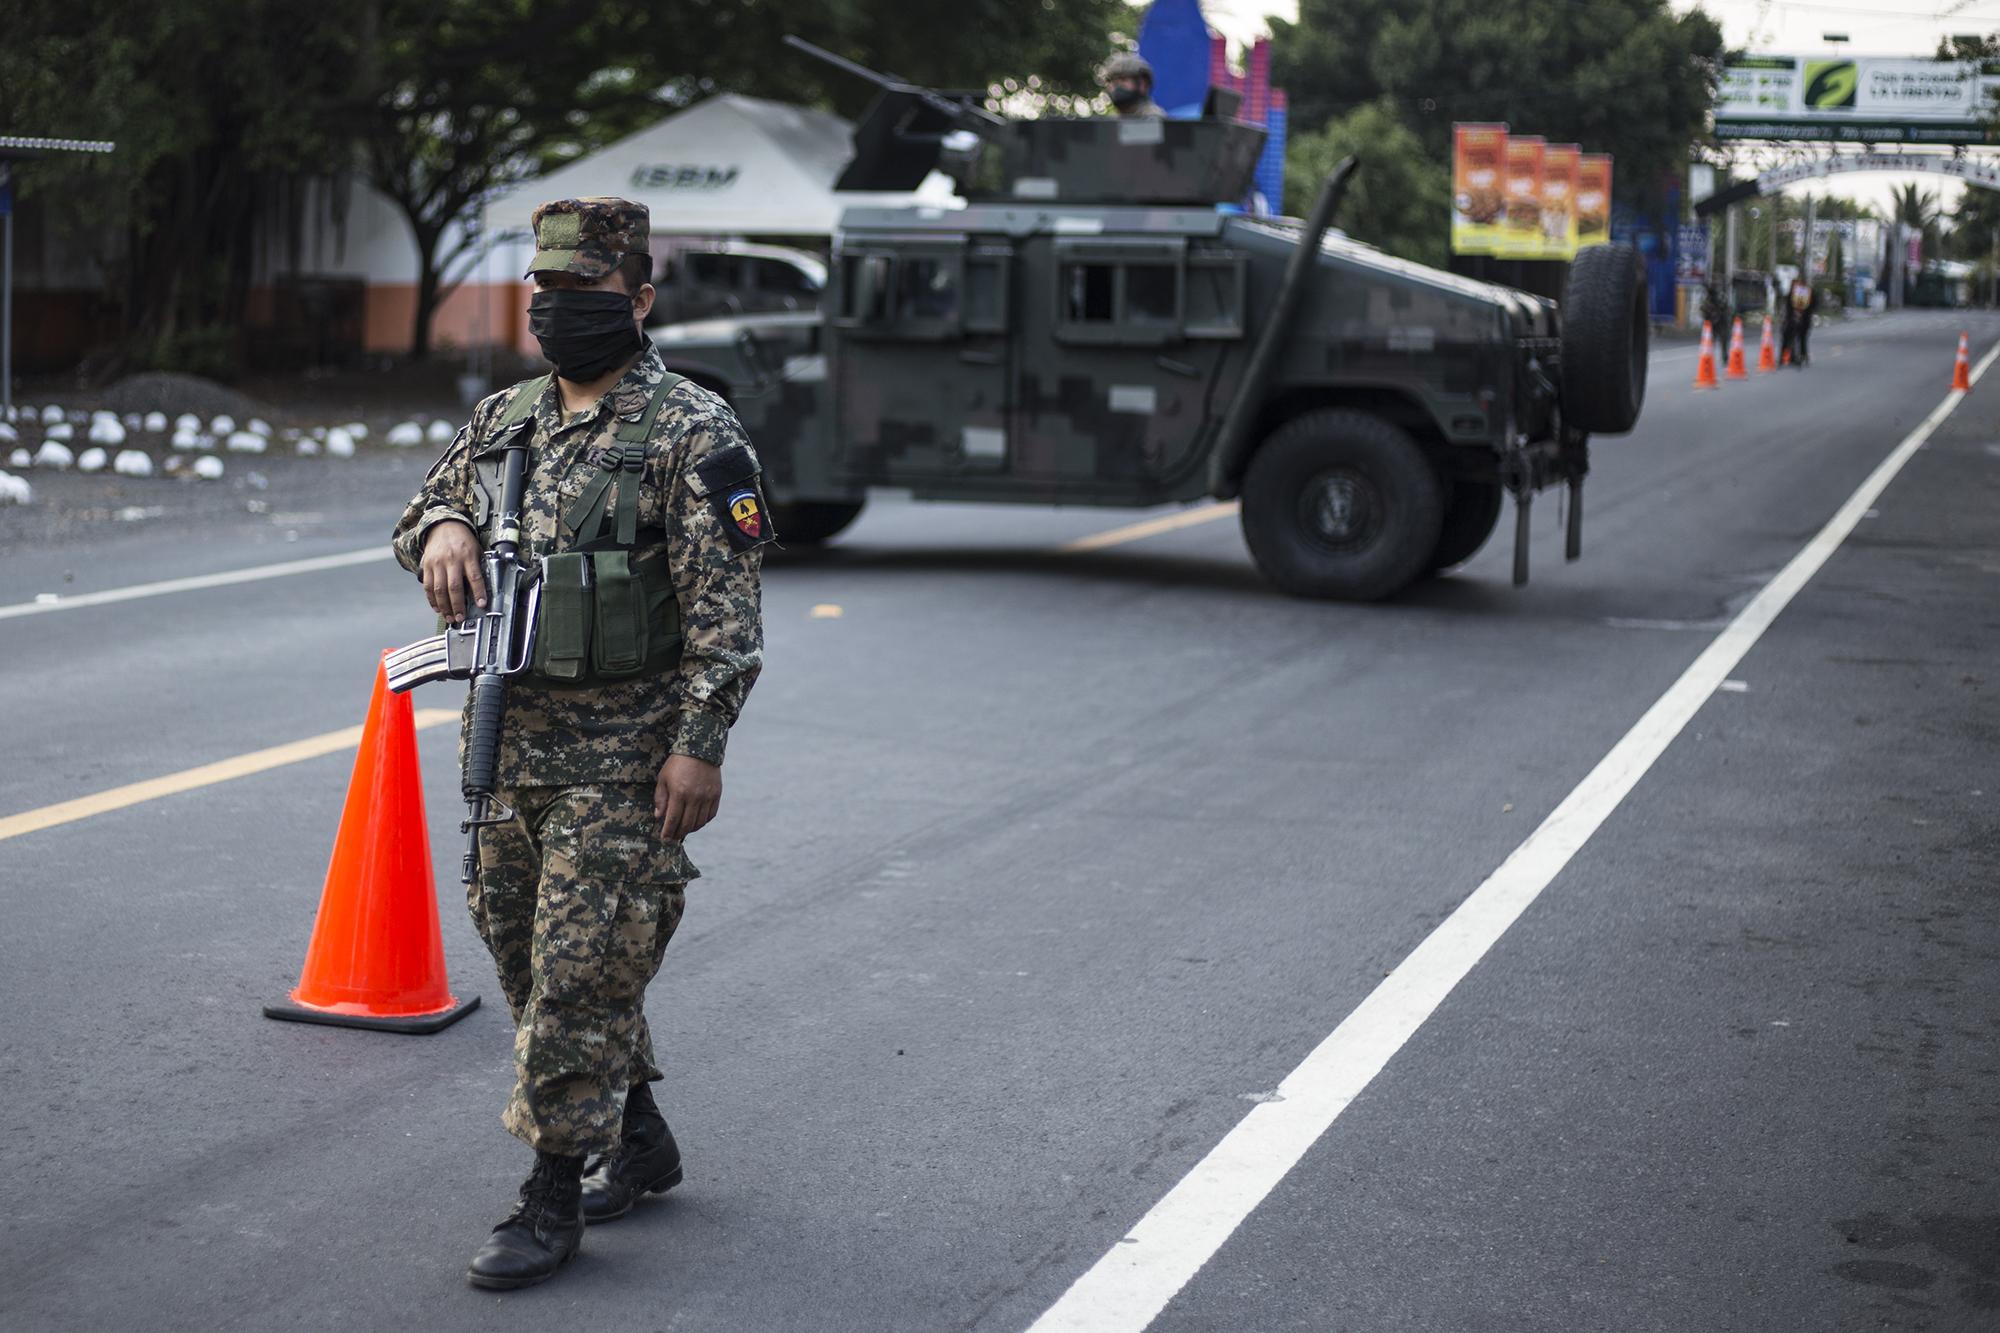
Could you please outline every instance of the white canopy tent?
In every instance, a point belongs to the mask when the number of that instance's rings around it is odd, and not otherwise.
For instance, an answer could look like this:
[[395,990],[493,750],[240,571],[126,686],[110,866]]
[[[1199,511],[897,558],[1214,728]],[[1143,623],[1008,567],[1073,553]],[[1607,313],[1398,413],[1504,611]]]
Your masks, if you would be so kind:
[[935,172],[915,193],[835,193],[832,186],[852,153],[850,123],[829,113],[735,94],[718,94],[538,179],[527,181],[484,207],[483,220],[488,236],[525,235],[534,205],[548,199],[612,195],[648,205],[656,235],[723,235],[830,236],[846,206],[959,205],[946,178]]

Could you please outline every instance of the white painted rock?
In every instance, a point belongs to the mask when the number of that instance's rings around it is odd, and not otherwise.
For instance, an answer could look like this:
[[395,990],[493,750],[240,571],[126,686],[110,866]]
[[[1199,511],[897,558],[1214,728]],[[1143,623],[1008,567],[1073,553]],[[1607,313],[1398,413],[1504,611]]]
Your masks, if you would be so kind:
[[24,448],[14,448],[9,456],[9,466],[17,468],[26,468],[32,466],[33,460],[30,451]]
[[64,445],[53,440],[44,442],[34,455],[33,461],[35,466],[61,470],[68,468],[76,461],[72,451]]
[[54,441],[68,441],[73,439],[74,433],[73,429],[66,421],[58,421],[46,427],[45,435],[46,439]]
[[226,436],[236,431],[236,424],[233,418],[226,414],[218,414],[209,422],[209,431],[218,436]]
[[147,414],[143,420],[143,428],[149,432],[164,433],[168,428],[168,419],[164,412],[156,410]]
[[334,428],[328,432],[325,440],[326,452],[333,457],[347,458],[354,456],[356,446],[352,435],[345,428]]
[[296,451],[299,456],[318,456],[321,452],[320,442],[310,437],[303,437],[296,441]]
[[26,505],[32,503],[33,499],[32,487],[25,479],[0,471],[0,504]]
[[432,444],[442,445],[451,441],[456,432],[450,423],[442,419],[437,419],[430,423],[427,430],[427,438]]
[[177,430],[171,440],[171,447],[176,450],[191,451],[199,448],[199,437],[193,430]]
[[422,443],[424,439],[424,429],[415,422],[403,422],[391,428],[386,436],[387,444],[398,447],[412,447]]
[[18,440],[18,433],[14,425],[0,423],[0,441],[11,443]]
[[195,475],[203,479],[212,480],[221,478],[224,472],[224,465],[221,459],[209,454],[195,460],[192,469]]
[[184,413],[177,417],[174,423],[174,427],[177,432],[197,433],[202,429],[203,423],[197,416],[191,413]]
[[263,453],[269,444],[264,436],[245,430],[230,433],[226,441],[226,446],[231,452],[254,453]]
[[87,435],[91,443],[102,445],[119,445],[126,441],[127,433],[124,427],[115,417],[102,416],[93,419]]
[[352,439],[359,441],[367,438],[370,430],[365,423],[358,421],[348,423],[344,428]]
[[94,473],[102,470],[109,461],[109,456],[103,448],[93,447],[85,450],[76,460],[76,465],[79,471],[87,473]]
[[120,475],[136,477],[151,477],[154,473],[154,464],[149,454],[139,450],[122,450],[116,456],[113,463],[113,470]]
[[144,417],[135,411],[124,415],[121,419],[123,426],[129,431],[136,431],[144,429]]
[[55,405],[47,405],[42,410],[42,420],[45,425],[52,425],[64,421],[63,409]]
[[248,423],[245,429],[250,432],[260,435],[268,439],[275,433],[269,423],[261,419],[253,418]]
[[319,440],[324,441],[328,434],[329,428],[324,425],[317,425],[311,428],[311,433],[314,438]]

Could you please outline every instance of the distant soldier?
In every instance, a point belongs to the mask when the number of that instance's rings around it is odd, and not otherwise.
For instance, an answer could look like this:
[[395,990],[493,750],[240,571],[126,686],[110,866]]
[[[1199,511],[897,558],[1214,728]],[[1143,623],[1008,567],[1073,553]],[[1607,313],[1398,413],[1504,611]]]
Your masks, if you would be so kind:
[[1807,363],[1810,331],[1817,306],[1817,291],[1802,273],[1788,285],[1783,301],[1783,346],[1789,354],[1790,364],[1795,368],[1803,368]]
[[533,449],[520,522],[520,550],[541,581],[535,665],[511,683],[501,737],[497,794],[513,818],[481,829],[469,910],[493,958],[515,1023],[516,1083],[501,1122],[537,1152],[518,1204],[472,1259],[467,1279],[478,1287],[509,1289],[543,1281],[577,1250],[584,1224],[622,1216],[637,1198],[681,1182],[681,1155],[648,1086],[661,1078],[643,1011],[644,993],[683,914],[685,884],[698,874],[681,843],[716,814],[725,741],[762,664],[759,548],[773,538],[755,456],[733,412],[719,396],[669,373],[640,327],[652,304],[647,208],[615,198],[547,202],[536,209],[529,324],[555,372],[485,399],[431,471],[394,531],[397,560],[421,576],[430,606],[454,622],[485,603],[481,549],[499,538],[499,442],[524,430]]
[[1128,118],[1163,116],[1163,111],[1152,99],[1154,80],[1152,66],[1136,52],[1119,52],[1112,56],[1103,68],[1103,81],[1117,115]]

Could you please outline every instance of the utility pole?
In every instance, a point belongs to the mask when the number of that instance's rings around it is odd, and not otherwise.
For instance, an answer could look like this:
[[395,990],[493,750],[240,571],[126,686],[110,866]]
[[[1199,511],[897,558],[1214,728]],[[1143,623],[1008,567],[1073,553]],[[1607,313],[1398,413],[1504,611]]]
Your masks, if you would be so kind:
[[1724,279],[1733,292],[1733,279],[1736,265],[1737,247],[1737,207],[1732,204],[1726,209],[1725,226],[1725,242]]

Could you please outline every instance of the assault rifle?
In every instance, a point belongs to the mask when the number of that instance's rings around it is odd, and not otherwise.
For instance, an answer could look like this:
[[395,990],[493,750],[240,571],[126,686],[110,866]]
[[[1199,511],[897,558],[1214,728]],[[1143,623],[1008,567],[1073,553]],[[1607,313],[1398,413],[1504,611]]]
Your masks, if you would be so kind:
[[466,620],[390,654],[386,660],[388,688],[401,694],[431,681],[455,679],[471,680],[471,722],[466,736],[462,789],[469,811],[460,826],[468,841],[462,862],[462,881],[471,885],[478,870],[477,829],[511,820],[514,812],[495,796],[500,734],[509,677],[526,669],[532,660],[541,582],[528,580],[518,549],[528,453],[528,431],[516,428],[505,445],[496,537],[482,555],[488,599],[485,610],[470,609]]

